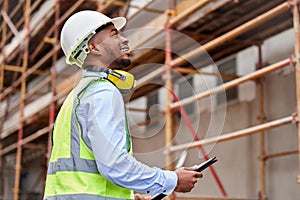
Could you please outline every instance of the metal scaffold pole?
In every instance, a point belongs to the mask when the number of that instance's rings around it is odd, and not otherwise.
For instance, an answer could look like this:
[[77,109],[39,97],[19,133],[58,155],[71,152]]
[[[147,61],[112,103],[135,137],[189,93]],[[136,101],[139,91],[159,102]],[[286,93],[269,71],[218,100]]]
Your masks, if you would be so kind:
[[225,83],[224,84],[211,89],[209,91],[205,91],[197,94],[196,95],[185,98],[177,102],[172,103],[170,106],[173,109],[175,109],[179,107],[179,106],[183,106],[189,104],[193,102],[217,93],[222,92],[225,90],[235,87],[238,85],[247,81],[254,80],[267,74],[284,67],[289,66],[292,62],[290,58],[281,61],[273,64],[269,66],[252,73],[233,80]]
[[286,117],[268,122],[248,128],[229,133],[223,134],[221,136],[217,136],[209,138],[208,138],[198,141],[182,144],[175,146],[169,148],[169,151],[173,152],[178,151],[182,151],[188,149],[196,148],[197,147],[215,143],[220,142],[227,141],[233,139],[242,137],[256,133],[274,128],[292,123],[295,121],[294,116],[288,116]]
[[[2,97],[2,93],[4,86],[4,81],[5,63],[5,52],[3,47],[4,47],[6,43],[7,25],[5,21],[4,19],[1,26],[2,31],[1,50],[1,54],[3,58],[3,59],[0,66],[0,106],[3,100]],[[0,157],[0,196],[2,196],[4,192],[4,173],[3,158],[1,154]],[[8,0],[4,0],[2,7],[2,11],[5,12],[7,12],[8,8]],[[0,116],[0,136],[1,134],[4,121]],[[0,144],[0,154],[2,150],[2,144]]]
[[[2,23],[1,27],[2,31],[1,49],[1,55],[3,59],[2,60],[0,64],[0,106],[4,99],[3,97],[4,83],[5,64],[5,52],[4,47],[6,43],[7,39],[7,24],[5,20],[3,20]],[[7,13],[8,7],[8,0],[4,0],[2,7],[1,13]],[[1,115],[0,118],[0,132],[2,132],[2,131],[4,120]],[[2,110],[0,111],[4,113]],[[1,167],[1,162],[0,165]],[[1,148],[0,150],[1,152]]]
[[[60,11],[60,0],[56,0],[56,3],[54,8],[55,10],[55,17],[53,37],[50,41],[52,41],[53,49],[53,51],[51,71],[50,79],[51,77],[51,89],[52,97],[50,105],[49,115],[48,140],[47,144],[46,161],[46,167],[49,162],[50,158],[50,154],[52,149],[52,132],[54,124],[55,118],[55,113],[57,101],[56,96],[57,92],[56,91],[56,79],[57,75],[56,68],[58,54],[58,50],[60,50],[56,47],[58,46],[59,37]],[[44,171],[47,172],[47,170]]]
[[[5,52],[3,47],[5,46],[6,42],[7,29],[7,25],[4,19],[1,26],[2,32],[1,49],[1,53],[2,57],[5,58]],[[2,92],[4,85],[4,79],[5,59],[4,59],[3,59],[1,63],[0,74],[0,104],[2,101]],[[4,0],[2,7],[2,11],[6,13],[8,8],[8,1],[6,0]]]
[[[299,13],[299,0],[295,0],[291,3],[293,3],[293,9],[292,7],[293,15],[293,21],[295,37],[295,59],[295,63],[296,87],[296,95],[297,99],[296,100],[297,106],[296,110],[299,118],[300,108],[300,29],[299,22],[300,24]],[[297,178],[297,182],[300,183],[300,123],[297,123],[298,131],[298,139],[299,159],[299,170]]]
[[[164,67],[165,73],[164,73],[166,92],[167,90],[167,95],[165,112],[166,122],[166,129],[165,127],[166,135],[165,137],[166,141],[166,146],[168,147],[173,145],[174,135],[174,128],[173,124],[174,122],[173,113],[169,106],[171,104],[172,100],[172,93],[171,89],[172,87],[173,89],[171,75],[172,77],[170,63],[172,59],[171,50],[171,33],[169,21],[172,16],[171,12],[171,1],[169,0],[167,1],[169,10],[166,11],[167,19],[165,26],[165,31],[166,35],[165,42],[166,47],[165,54],[165,63]],[[173,170],[175,169],[174,162],[174,157],[172,153],[168,153],[166,157],[166,169],[169,170]]]
[[48,144],[48,148],[46,158],[47,156],[47,163],[49,162],[51,149],[52,145],[51,143],[52,131],[54,123],[55,116],[56,98],[55,99],[56,93],[56,76],[57,76],[56,72],[57,54],[58,50],[56,47],[58,43],[59,39],[59,27],[60,7],[60,0],[56,0],[55,9],[55,19],[53,41],[53,54],[52,58],[51,77],[51,85],[52,99],[50,104],[49,121],[49,125]]
[[24,114],[25,103],[26,87],[26,72],[28,65],[28,59],[29,55],[28,50],[29,45],[30,23],[30,0],[26,0],[25,4],[24,5],[24,10],[25,24],[24,24],[26,32],[26,35],[24,43],[24,48],[23,59],[21,80],[22,80],[21,84],[20,99],[20,111],[19,126],[18,137],[17,148],[16,163],[15,172],[16,170],[15,177],[14,196],[14,200],[18,200],[19,199],[20,185],[21,165],[22,161],[22,142],[23,136]]
[[[265,135],[264,131],[261,131],[259,135],[260,139],[260,157],[259,155],[260,161],[260,188],[259,199],[262,200],[266,200],[266,180],[265,182],[266,174],[266,166],[265,151]],[[263,124],[267,121],[266,120],[264,109],[264,86],[262,78],[258,78],[256,84],[257,84],[258,92],[258,107],[259,113],[257,117],[258,121],[259,119],[259,124]],[[258,59],[257,70],[261,69],[263,68],[262,53],[262,44],[258,44]]]

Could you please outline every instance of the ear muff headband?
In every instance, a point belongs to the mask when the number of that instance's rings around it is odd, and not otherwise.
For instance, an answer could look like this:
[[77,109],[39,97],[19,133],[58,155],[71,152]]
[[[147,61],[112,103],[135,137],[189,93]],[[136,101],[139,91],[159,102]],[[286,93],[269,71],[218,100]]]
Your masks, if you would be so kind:
[[128,93],[134,88],[136,84],[136,80],[135,80],[133,75],[132,74],[122,70],[114,70],[107,68],[101,68],[93,66],[89,66],[85,69],[89,71],[100,72],[104,72],[108,75],[107,79],[113,83],[121,92],[122,93]]

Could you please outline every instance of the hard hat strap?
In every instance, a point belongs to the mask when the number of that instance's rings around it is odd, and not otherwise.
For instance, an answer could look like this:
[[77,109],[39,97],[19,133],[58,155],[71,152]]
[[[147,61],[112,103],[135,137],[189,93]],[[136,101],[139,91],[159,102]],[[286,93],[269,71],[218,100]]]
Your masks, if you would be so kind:
[[78,46],[72,53],[74,59],[77,65],[82,66],[89,52],[90,52],[88,46],[88,41],[94,36],[95,32],[96,31],[94,31],[90,33]]
[[87,52],[86,54],[83,50],[79,50],[74,57],[76,64],[79,64],[77,65],[82,66],[84,61],[87,56]]

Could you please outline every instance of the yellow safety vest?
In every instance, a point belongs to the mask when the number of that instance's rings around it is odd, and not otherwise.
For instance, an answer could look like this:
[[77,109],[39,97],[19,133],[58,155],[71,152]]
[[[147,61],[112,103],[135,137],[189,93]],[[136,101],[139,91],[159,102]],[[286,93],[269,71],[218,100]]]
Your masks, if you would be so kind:
[[[77,199],[88,200],[117,199],[134,199],[133,191],[116,185],[112,183],[100,174],[97,168],[93,152],[85,143],[82,138],[81,128],[77,118],[77,111],[80,99],[84,94],[87,88],[96,82],[108,80],[97,77],[84,77],[76,87],[67,97],[58,115],[54,126],[53,137],[53,147],[47,174],[45,190],[44,195],[44,199],[51,200]],[[127,127],[126,129],[128,148],[129,153],[131,153],[129,132]]]

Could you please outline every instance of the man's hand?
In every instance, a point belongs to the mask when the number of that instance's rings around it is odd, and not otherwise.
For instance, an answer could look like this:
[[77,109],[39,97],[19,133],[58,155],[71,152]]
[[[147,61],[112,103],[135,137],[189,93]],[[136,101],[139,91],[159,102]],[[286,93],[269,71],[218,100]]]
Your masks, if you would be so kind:
[[203,176],[203,174],[199,172],[193,171],[196,169],[193,167],[183,167],[176,170],[175,171],[177,175],[178,179],[177,185],[174,191],[177,192],[189,192],[193,189],[196,182],[197,182],[197,178],[202,178]]
[[134,200],[149,200],[152,198],[150,196],[146,196],[139,194],[135,194],[134,196]]

